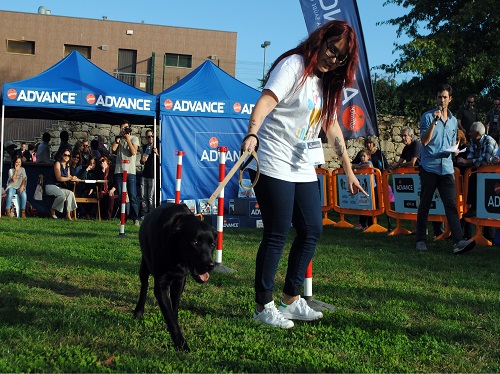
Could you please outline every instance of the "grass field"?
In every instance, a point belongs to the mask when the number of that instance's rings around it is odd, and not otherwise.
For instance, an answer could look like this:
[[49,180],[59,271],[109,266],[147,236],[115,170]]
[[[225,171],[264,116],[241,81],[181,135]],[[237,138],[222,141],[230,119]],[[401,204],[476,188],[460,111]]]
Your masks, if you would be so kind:
[[[289,331],[255,327],[252,321],[254,260],[261,233],[258,229],[225,229],[224,234],[223,264],[236,271],[232,273],[213,272],[208,284],[200,285],[189,279],[182,299],[179,321],[192,352],[175,352],[151,288],[143,319],[135,320],[132,316],[139,290],[138,270],[140,258],[136,226],[126,225],[126,238],[118,238],[119,222],[67,221],[36,218],[20,220],[1,217],[0,222],[0,372],[343,372],[500,372],[500,252],[498,247],[480,247],[463,256],[453,256],[449,240],[428,243],[429,252],[416,252],[414,237],[364,233],[355,230],[326,227],[314,259],[313,290],[315,299],[337,306],[336,312],[326,312],[322,320],[314,323],[298,323]],[[281,291],[289,244],[285,250],[276,281],[276,290]]]

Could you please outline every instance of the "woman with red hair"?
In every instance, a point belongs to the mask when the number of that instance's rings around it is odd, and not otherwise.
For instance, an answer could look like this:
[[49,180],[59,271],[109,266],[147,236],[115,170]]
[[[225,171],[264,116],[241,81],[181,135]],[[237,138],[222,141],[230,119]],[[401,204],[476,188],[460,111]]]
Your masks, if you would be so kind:
[[[322,231],[322,212],[315,165],[325,162],[318,133],[323,130],[341,162],[347,178],[347,186],[350,193],[364,192],[352,170],[341,129],[337,118],[341,105],[343,88],[352,86],[358,63],[358,42],[353,30],[346,22],[335,20],[320,26],[296,47],[282,54],[272,65],[267,75],[264,89],[252,112],[247,135],[243,139],[241,149],[251,151],[257,148],[261,172],[258,183],[254,188],[261,212],[264,226],[262,240],[256,257],[255,288],[257,308],[252,318],[258,323],[268,326],[288,329],[294,326],[292,319],[310,321],[322,318],[322,313],[312,310],[300,296],[307,268],[312,258]],[[274,281],[278,265],[291,224],[297,233],[290,249],[287,272],[280,306],[276,308],[273,298]],[[257,165],[253,161],[249,166],[250,177],[255,181]]]

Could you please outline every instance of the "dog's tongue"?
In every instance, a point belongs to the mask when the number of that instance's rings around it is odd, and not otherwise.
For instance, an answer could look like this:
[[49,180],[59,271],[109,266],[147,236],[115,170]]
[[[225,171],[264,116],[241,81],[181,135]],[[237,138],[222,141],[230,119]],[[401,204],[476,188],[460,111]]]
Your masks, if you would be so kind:
[[208,280],[210,276],[208,272],[207,272],[203,274],[200,274],[199,277],[202,282],[204,282],[208,281]]

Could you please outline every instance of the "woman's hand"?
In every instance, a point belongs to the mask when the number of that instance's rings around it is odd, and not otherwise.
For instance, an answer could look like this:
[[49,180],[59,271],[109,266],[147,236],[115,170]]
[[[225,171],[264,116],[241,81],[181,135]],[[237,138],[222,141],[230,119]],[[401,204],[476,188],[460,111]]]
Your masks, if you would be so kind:
[[349,194],[354,195],[358,193],[359,192],[363,193],[366,197],[368,194],[361,186],[359,181],[356,176],[353,172],[346,173],[346,174],[348,186],[348,190]]
[[247,136],[245,140],[242,142],[241,146],[241,150],[243,151],[247,151],[251,152],[254,151],[258,143],[257,140],[258,139],[254,136]]

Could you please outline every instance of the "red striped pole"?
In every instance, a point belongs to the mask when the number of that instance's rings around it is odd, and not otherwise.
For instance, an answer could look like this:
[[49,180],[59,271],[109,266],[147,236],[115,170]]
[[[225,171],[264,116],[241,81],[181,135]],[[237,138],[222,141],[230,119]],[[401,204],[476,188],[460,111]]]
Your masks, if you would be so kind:
[[[216,253],[216,257],[215,264],[222,264],[222,254],[223,232],[223,227],[224,205],[224,189],[222,189],[218,197],[217,223],[217,232],[218,232]],[[219,184],[224,180],[225,176],[225,168],[226,156],[228,149],[225,145],[218,148],[219,156]]]
[[312,285],[312,260],[311,260],[306,271],[304,285],[304,299],[308,300],[312,300],[313,296]]
[[129,160],[124,160],[123,162],[124,166],[123,175],[122,187],[121,208],[121,221],[119,237],[123,237],[125,236],[125,232],[126,210],[127,188],[127,169],[129,162]]
[[175,152],[175,155],[177,155],[177,165],[176,176],[175,197],[175,202],[176,204],[180,204],[181,179],[182,179],[182,157],[185,156],[185,152],[179,150]]

